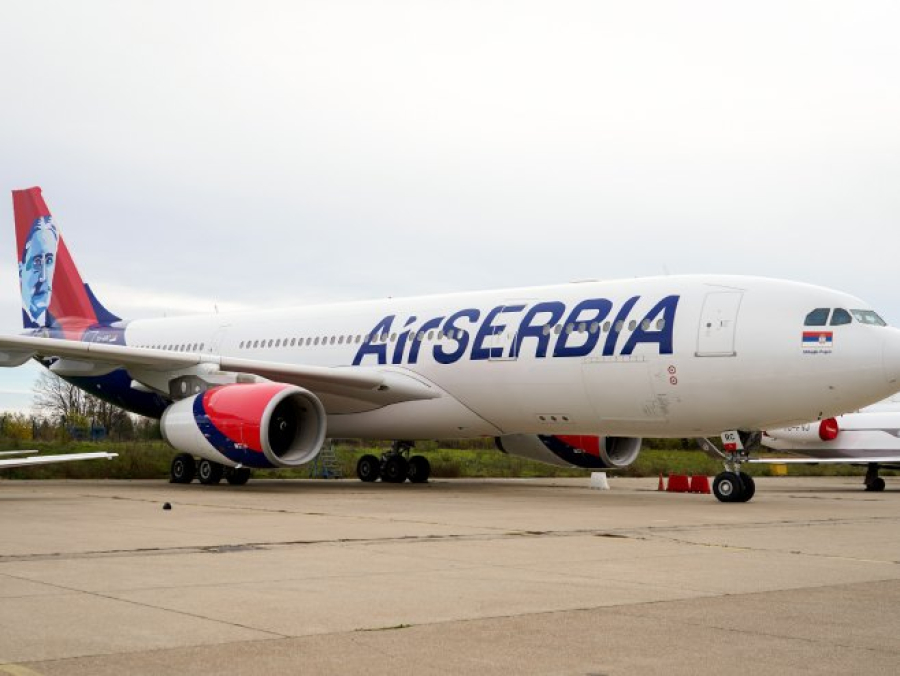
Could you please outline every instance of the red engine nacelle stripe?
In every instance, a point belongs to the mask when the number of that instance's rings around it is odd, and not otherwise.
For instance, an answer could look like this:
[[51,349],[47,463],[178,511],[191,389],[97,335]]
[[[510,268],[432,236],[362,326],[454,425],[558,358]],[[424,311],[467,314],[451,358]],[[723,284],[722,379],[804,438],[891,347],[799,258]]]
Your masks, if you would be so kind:
[[591,455],[598,457],[600,456],[600,437],[591,435],[553,435],[559,440],[573,447]]
[[279,383],[256,383],[254,384],[230,385],[210,389],[203,394],[203,408],[214,427],[233,442],[245,445],[248,449],[262,453],[261,432],[260,424],[265,410],[274,396],[292,386]]

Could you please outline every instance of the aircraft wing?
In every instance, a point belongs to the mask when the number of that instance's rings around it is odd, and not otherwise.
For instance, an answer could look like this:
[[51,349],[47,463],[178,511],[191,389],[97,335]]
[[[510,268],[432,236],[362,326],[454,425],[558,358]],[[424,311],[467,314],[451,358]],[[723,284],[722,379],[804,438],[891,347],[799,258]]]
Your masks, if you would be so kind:
[[862,456],[857,457],[833,457],[827,458],[805,457],[775,458],[751,458],[747,462],[761,464],[867,464],[871,463],[886,464],[900,463],[900,456],[878,456],[874,457]]
[[228,357],[207,353],[193,353],[29,336],[1,336],[0,341],[0,366],[19,366],[33,357],[58,358],[51,370],[64,375],[102,375],[120,368],[128,370],[132,377],[141,382],[152,380],[153,375],[170,373],[180,375],[198,367],[223,372],[252,374],[271,380],[301,386],[320,396],[329,412],[344,408],[354,401],[372,408],[405,401],[431,399],[441,396],[441,391],[425,380],[400,369],[367,367],[327,367]]
[[[37,465],[41,465],[57,463],[96,459],[111,459],[119,456],[115,453],[95,452],[89,452],[87,453],[63,454],[40,456],[32,456],[21,458],[0,459],[0,469]],[[12,451],[3,455],[10,455],[31,453],[35,453],[38,451]]]

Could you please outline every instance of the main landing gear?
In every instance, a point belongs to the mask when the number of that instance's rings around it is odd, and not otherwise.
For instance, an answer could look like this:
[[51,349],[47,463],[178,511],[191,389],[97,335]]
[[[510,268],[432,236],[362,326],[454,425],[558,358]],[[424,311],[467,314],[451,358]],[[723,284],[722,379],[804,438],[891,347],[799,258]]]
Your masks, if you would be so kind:
[[885,483],[884,479],[878,476],[878,474],[880,467],[878,463],[868,463],[867,470],[864,481],[866,491],[879,492],[885,490]]
[[182,453],[175,456],[170,466],[170,483],[187,484],[191,483],[195,477],[204,485],[217,485],[223,478],[231,485],[245,485],[251,477],[250,469],[245,467],[235,468],[229,467],[204,459],[196,462],[190,454]]
[[382,455],[381,459],[374,455],[368,454],[361,457],[357,465],[357,474],[359,479],[364,482],[375,482],[380,477],[385,483],[404,483],[408,478],[411,483],[426,483],[429,479],[431,468],[428,459],[420,455],[409,456],[414,444],[408,441],[396,441],[392,444],[391,449]]
[[754,496],[756,488],[753,478],[748,474],[741,471],[741,465],[749,459],[749,448],[759,444],[760,434],[741,433],[741,442],[736,450],[723,453],[716,448],[708,439],[702,438],[697,440],[702,450],[713,457],[723,460],[726,469],[715,477],[712,489],[715,496],[720,502],[747,502]]

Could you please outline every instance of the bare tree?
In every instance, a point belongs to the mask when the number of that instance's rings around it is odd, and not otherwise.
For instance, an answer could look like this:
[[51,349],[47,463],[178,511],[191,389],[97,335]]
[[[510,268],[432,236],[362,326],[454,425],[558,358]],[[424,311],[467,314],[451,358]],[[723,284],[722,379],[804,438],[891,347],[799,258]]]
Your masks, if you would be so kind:
[[47,417],[61,421],[73,421],[79,418],[83,419],[87,417],[87,396],[84,391],[48,371],[43,371],[36,382],[34,388],[33,406],[38,414]]
[[68,425],[83,426],[102,426],[110,437],[133,433],[133,422],[126,411],[87,392],[48,371],[43,371],[35,383],[34,390],[33,406],[41,417],[50,418],[62,426]]

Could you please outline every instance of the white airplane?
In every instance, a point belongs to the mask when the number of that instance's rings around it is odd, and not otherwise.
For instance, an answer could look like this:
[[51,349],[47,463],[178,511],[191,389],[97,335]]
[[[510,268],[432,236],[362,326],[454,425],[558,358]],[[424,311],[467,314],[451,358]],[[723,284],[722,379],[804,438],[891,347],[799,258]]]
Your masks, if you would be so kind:
[[892,398],[856,412],[801,425],[769,430],[762,434],[762,444],[769,448],[801,455],[806,457],[764,458],[753,458],[749,462],[773,464],[846,464],[867,465],[867,471],[864,481],[866,491],[882,491],[885,487],[884,479],[877,475],[881,468],[900,469],[900,398]]
[[118,457],[118,453],[94,452],[48,455],[44,456],[12,457],[7,456],[17,456],[40,453],[36,450],[20,450],[0,452],[0,469],[4,469],[27,466],[42,465],[64,462],[69,462],[96,459],[110,459]]
[[[889,327],[864,301],[840,292],[795,282],[740,276],[695,275],[594,282],[199,316],[123,321],[103,307],[80,276],[38,188],[13,192],[25,335],[0,337],[0,365],[14,367],[34,358],[61,377],[129,411],[160,418],[163,437],[180,453],[172,460],[172,482],[191,482],[196,470],[202,483],[246,483],[251,468],[297,467],[316,458],[327,436],[398,440],[382,458],[363,456],[356,470],[362,481],[426,481],[430,470],[426,457],[409,456],[414,439],[494,437],[502,451],[551,463],[590,468],[622,468],[636,460],[643,436],[682,438],[733,430],[754,431],[824,419],[877,401],[900,389],[900,331]],[[715,479],[714,492],[723,501],[749,500],[754,487],[736,459]]]

